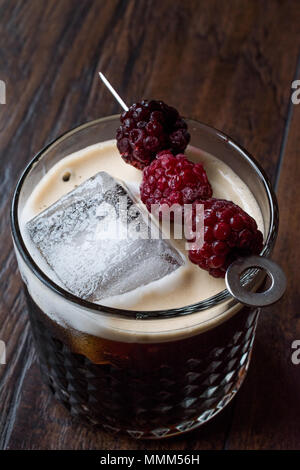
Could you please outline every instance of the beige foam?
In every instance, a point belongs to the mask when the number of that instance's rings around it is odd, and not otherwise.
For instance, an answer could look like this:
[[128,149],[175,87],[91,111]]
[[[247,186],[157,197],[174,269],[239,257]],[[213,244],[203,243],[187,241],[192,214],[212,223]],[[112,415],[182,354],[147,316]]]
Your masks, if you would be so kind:
[[[40,259],[26,236],[26,222],[78,185],[99,171],[105,171],[126,182],[137,194],[142,172],[126,164],[120,157],[113,139],[83,149],[64,158],[51,168],[34,189],[21,215],[21,231],[28,249],[43,270],[51,277],[51,273],[47,271],[48,267]],[[153,340],[153,334],[158,336],[160,341],[165,341],[178,334],[193,334],[209,322],[218,314],[218,323],[223,316],[222,310],[198,313],[181,318],[162,320],[139,321],[120,319],[105,316],[105,321],[97,315],[89,314],[88,322],[86,313],[73,308],[60,309],[56,308],[60,302],[45,289],[42,296],[36,290],[37,284],[33,281],[29,286],[32,296],[38,300],[38,304],[58,321],[64,315],[63,321],[71,322],[76,329],[101,335],[105,329],[107,337],[121,335],[125,341],[132,341],[128,334],[138,335],[141,341]],[[118,308],[148,311],[183,307],[206,299],[222,291],[225,287],[224,280],[211,277],[208,273],[187,261],[186,266],[174,274],[124,295],[109,299],[104,304]],[[203,163],[213,188],[214,197],[223,198],[233,201],[254,217],[260,229],[264,232],[263,221],[260,209],[252,193],[242,180],[224,163],[210,155],[190,146],[187,151],[189,158]],[[177,247],[186,255],[183,241],[175,240]],[[63,176],[67,173],[71,174],[68,182],[64,181]],[[27,271],[27,277],[31,275]]]

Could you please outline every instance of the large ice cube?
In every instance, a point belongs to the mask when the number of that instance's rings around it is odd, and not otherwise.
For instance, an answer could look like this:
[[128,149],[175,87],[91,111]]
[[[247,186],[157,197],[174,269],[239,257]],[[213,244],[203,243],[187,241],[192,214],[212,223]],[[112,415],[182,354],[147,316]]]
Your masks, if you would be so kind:
[[[161,232],[143,208],[137,204],[127,188],[105,172],[99,172],[63,197],[40,214],[28,222],[26,226],[31,240],[65,287],[71,292],[84,299],[95,301],[124,293],[164,277],[184,264],[182,256],[168,241],[161,238]],[[153,238],[154,233],[157,238]]]

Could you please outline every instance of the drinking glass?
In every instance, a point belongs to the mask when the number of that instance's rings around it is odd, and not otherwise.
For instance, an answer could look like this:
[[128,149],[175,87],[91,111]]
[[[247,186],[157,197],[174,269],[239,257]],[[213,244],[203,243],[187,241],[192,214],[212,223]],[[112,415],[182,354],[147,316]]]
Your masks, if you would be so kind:
[[[243,305],[225,289],[212,297],[193,305],[161,311],[135,311],[103,306],[80,299],[56,284],[42,271],[26,247],[20,229],[20,215],[29,196],[44,175],[63,157],[91,145],[114,138],[119,121],[119,116],[110,116],[77,127],[57,139],[37,154],[26,168],[17,185],[12,203],[11,220],[14,245],[28,306],[28,312],[43,380],[57,399],[75,416],[114,433],[122,432],[136,438],[160,438],[182,433],[198,427],[214,417],[233,399],[244,379],[249,365],[260,308]],[[262,213],[265,229],[265,240],[261,256],[268,258],[273,249],[278,229],[278,209],[275,195],[263,170],[249,154],[223,133],[199,122],[187,120],[191,137],[191,145],[215,156],[231,167],[248,186],[254,195]],[[266,275],[253,267],[242,276],[242,286],[255,291],[261,288]]]

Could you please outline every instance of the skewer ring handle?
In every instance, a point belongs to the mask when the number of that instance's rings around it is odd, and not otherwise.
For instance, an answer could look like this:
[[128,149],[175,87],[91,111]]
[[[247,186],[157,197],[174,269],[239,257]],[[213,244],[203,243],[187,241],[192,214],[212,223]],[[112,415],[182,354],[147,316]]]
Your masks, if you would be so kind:
[[[248,306],[260,307],[270,305],[278,301],[283,295],[286,289],[286,278],[285,274],[279,265],[273,261],[263,256],[251,256],[243,258],[239,258],[232,263],[228,268],[226,272],[225,279],[226,286],[231,295],[240,302]],[[266,291],[260,292],[254,292],[248,291],[241,285],[240,278],[243,272],[250,268],[259,268],[265,271],[271,279],[271,286]]]

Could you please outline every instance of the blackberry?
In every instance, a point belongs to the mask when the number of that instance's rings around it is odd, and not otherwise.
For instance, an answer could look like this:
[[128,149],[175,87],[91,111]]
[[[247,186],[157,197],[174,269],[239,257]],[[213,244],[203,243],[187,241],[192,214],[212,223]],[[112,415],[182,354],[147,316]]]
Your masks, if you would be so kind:
[[[260,253],[263,247],[263,236],[262,231],[258,230],[256,222],[253,218],[237,205],[230,201],[212,198],[207,200],[198,200],[193,203],[193,216],[195,216],[195,206],[200,203],[204,204],[204,243],[201,249],[194,249],[189,250],[189,259],[203,269],[207,270],[213,277],[224,277],[228,267],[237,257]],[[195,223],[192,228],[195,230]]]
[[189,204],[198,199],[210,198],[212,195],[212,189],[207,177],[206,173],[201,163],[192,163],[186,156],[182,154],[173,155],[172,151],[161,151],[150,165],[143,170],[143,178],[140,189],[141,199],[151,213],[151,204],[166,204],[170,207],[174,204],[184,205]]
[[187,124],[181,117],[176,109],[167,105],[163,101],[145,100],[131,105],[128,111],[122,113],[120,118],[121,124],[116,133],[117,146],[124,161],[141,170],[150,164],[155,158],[157,153],[163,150],[169,149],[175,154],[183,152],[187,146],[190,140],[190,135],[187,130]]

